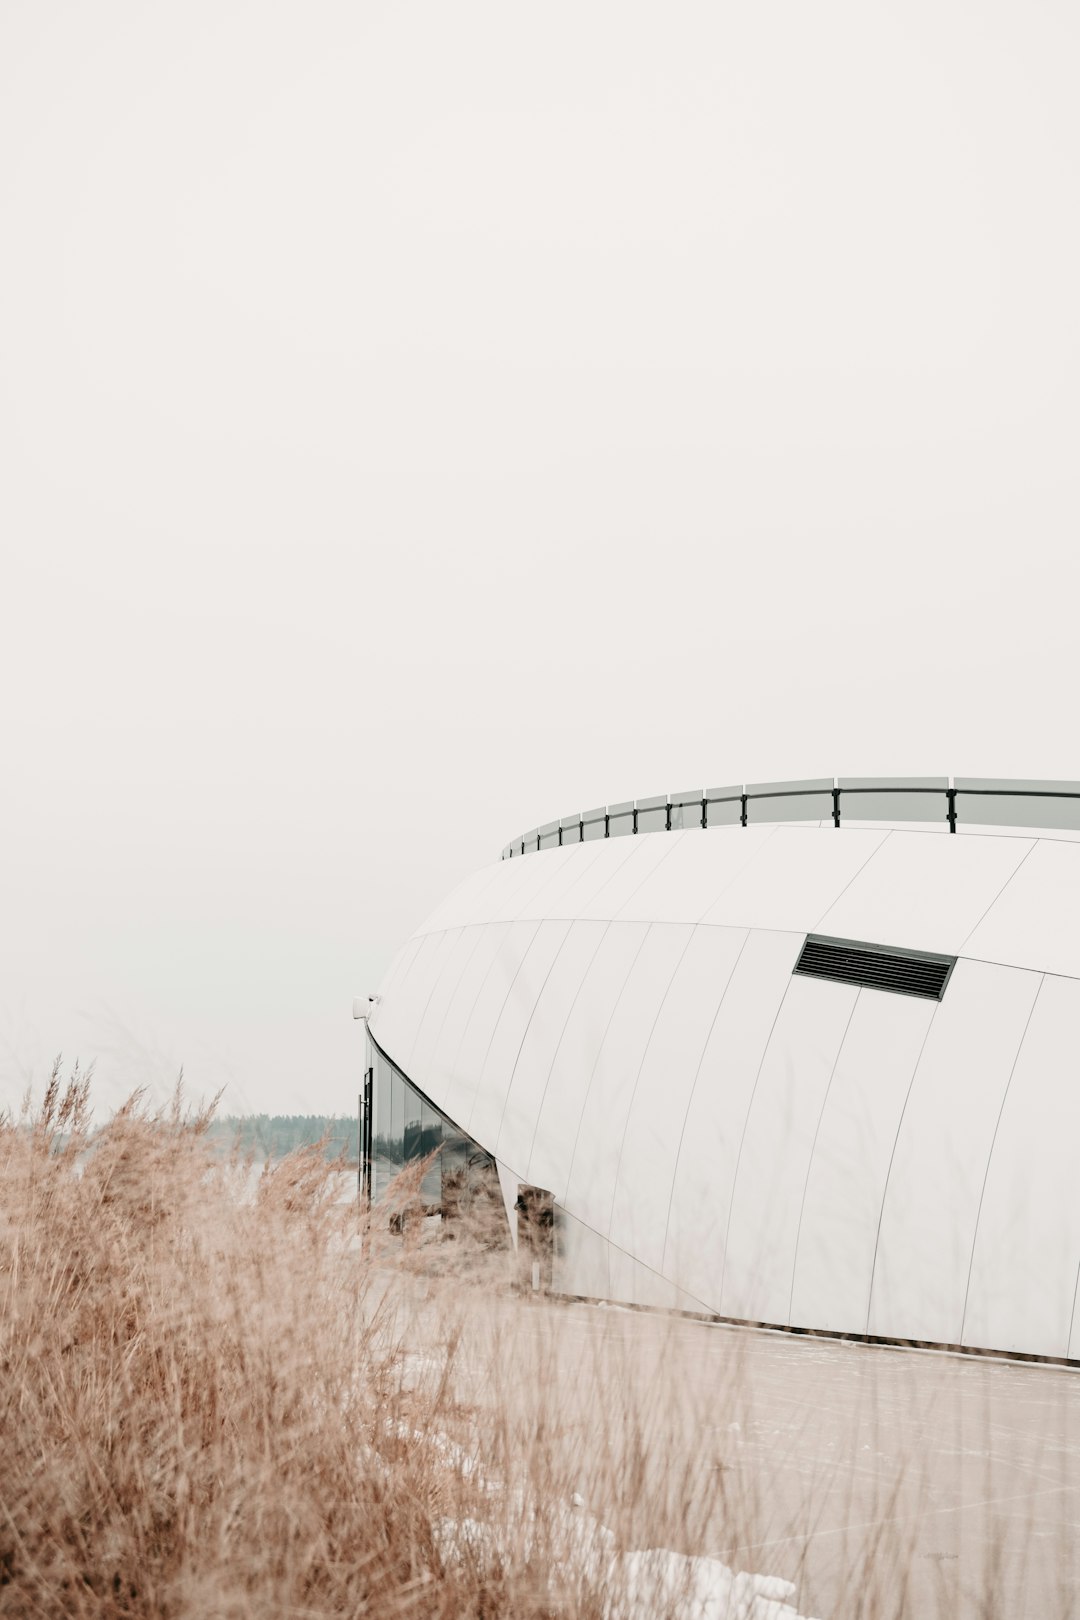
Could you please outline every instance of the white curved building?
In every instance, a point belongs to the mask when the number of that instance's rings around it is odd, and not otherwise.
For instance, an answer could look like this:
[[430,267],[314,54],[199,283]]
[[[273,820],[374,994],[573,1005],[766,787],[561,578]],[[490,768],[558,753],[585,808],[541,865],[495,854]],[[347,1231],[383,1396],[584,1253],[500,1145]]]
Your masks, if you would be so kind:
[[368,1142],[378,1168],[447,1141],[494,1157],[509,1212],[521,1186],[547,1190],[555,1204],[554,1287],[563,1292],[783,1327],[1079,1360],[1080,1177],[1080,785],[926,780],[839,782],[825,780],[666,796],[568,818],[530,834],[461,885],[416,931],[387,973],[369,1022],[372,1079]]

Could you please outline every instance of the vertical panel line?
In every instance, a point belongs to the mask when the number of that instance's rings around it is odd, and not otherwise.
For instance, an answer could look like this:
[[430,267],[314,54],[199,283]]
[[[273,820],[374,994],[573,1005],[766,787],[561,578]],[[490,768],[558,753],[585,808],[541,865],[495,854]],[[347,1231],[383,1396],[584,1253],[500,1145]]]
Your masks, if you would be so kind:
[[[527,959],[532,950],[542,926],[541,922],[537,921],[528,942],[514,971],[498,1013],[492,1023],[491,1030],[483,1058],[478,1065],[469,1108],[468,1129],[482,1077],[496,1032],[516,983]],[[498,959],[498,951],[492,965]],[[509,926],[523,926],[515,923]]]
[[795,1280],[800,1239],[806,1199],[818,1139],[833,1081],[862,992],[860,987],[856,993],[831,1070],[817,1119],[800,1203],[793,1259],[791,1283],[787,1321],[791,1324]]
[[746,1134],[763,1067],[793,979],[789,975],[769,1031],[756,1072],[741,1130],[739,1145],[733,1177],[725,1227],[724,1246],[718,1302],[722,1311],[731,1223],[736,1200],[738,1180]]
[[974,925],[968,932],[957,951],[958,956],[962,954],[968,942],[974,935],[1001,898],[1033,851],[1039,841],[1035,839],[1031,843],[1028,849],[1020,860]]
[[563,1023],[546,1076],[533,1129],[526,1165],[526,1177],[530,1176],[530,1169],[538,1131],[550,1082],[569,1023],[597,956],[612,926],[611,921],[593,923],[586,921],[583,926],[590,927],[594,926],[601,929],[600,936],[586,965]]
[[747,929],[715,1009],[697,1065],[688,1098],[674,1163],[666,1220],[661,1265],[665,1267],[670,1227],[670,1218],[674,1194],[674,1188],[677,1182],[687,1126],[705,1055],[708,1050],[716,1024],[749,939],[751,930]]
[[870,1276],[864,1336],[868,1336],[876,1269],[884,1211],[898,1144],[906,1112],[928,1041],[942,1003],[938,1002],[933,1005],[932,1013],[915,1062],[897,1125],[882,1193],[875,1235],[874,1251]]
[[515,1076],[526,1039],[552,974],[572,931],[573,923],[565,923],[565,930],[529,1012],[510,1073],[499,1121],[491,1151],[496,1153]]
[[812,928],[807,932],[816,933],[821,931],[825,920],[851,886],[862,873],[870,862],[879,854],[892,835],[893,830],[889,828],[837,894],[833,897],[825,911]]
[[652,924],[646,924],[642,937],[627,970],[625,978],[609,1014],[590,1072],[589,1079],[584,1091],[571,1154],[566,1177],[566,1190],[568,1195],[571,1184],[573,1170],[581,1134],[581,1129],[594,1077],[608,1037],[613,1020],[621,1004],[635,967],[652,928]]
[[973,1268],[974,1257],[986,1188],[999,1130],[1015,1071],[1045,979],[1042,974],[1036,990],[1010,1070],[999,1108],[982,1181],[974,1228],[966,1282],[960,1329],[959,1343],[963,1345]]
[[636,1072],[624,1123],[616,1166],[608,1224],[609,1234],[614,1213],[619,1177],[632,1110],[646,1059],[660,1018],[669,993],[696,932],[695,928],[691,925],[689,933],[664,989],[647,1037],[643,1046],[641,1058]]
[[479,924],[469,924],[463,930],[463,934],[472,929],[476,931],[471,949],[466,956],[445,1007],[432,1043],[431,1051],[433,1055],[438,1051],[439,1042],[456,993],[480,944],[486,927],[501,925]]
[[[457,944],[456,939],[447,953],[447,959],[434,977],[421,1013],[415,1024],[413,1039],[410,1045],[407,1060],[411,1067],[412,1059],[421,1028],[426,1017],[433,996]],[[451,929],[443,932],[441,936],[444,945],[451,933],[456,932],[459,940],[463,930],[459,929],[455,930]]]

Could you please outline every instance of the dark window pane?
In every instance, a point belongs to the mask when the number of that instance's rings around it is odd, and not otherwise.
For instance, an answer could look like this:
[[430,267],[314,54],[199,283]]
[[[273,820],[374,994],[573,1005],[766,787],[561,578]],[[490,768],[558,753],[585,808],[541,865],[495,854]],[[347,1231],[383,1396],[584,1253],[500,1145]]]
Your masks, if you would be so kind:
[[403,1081],[404,1103],[403,1154],[405,1161],[421,1157],[421,1114],[422,1106],[420,1097],[408,1083]]
[[391,1139],[396,1151],[398,1164],[403,1162],[404,1120],[404,1083],[395,1069],[392,1074],[391,1091],[391,1116],[392,1120]]

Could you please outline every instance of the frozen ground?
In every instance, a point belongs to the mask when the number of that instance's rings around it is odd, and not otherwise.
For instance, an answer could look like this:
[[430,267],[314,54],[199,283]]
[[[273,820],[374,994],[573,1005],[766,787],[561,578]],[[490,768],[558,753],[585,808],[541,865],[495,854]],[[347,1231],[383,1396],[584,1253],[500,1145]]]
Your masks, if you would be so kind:
[[[547,1443],[577,1469],[582,1503],[599,1524],[621,1523],[623,1548],[654,1548],[716,1562],[700,1566],[703,1601],[713,1580],[716,1605],[698,1604],[702,1617],[740,1612],[720,1605],[721,1567],[791,1584],[760,1590],[807,1615],[1053,1617],[1076,1613],[1080,1595],[1080,1375],[1064,1369],[857,1345],[717,1326],[608,1307],[544,1301],[506,1307],[499,1330],[467,1337],[456,1359],[461,1398],[481,1406],[508,1380],[518,1380],[547,1419]],[[685,1579],[688,1564],[670,1563]]]

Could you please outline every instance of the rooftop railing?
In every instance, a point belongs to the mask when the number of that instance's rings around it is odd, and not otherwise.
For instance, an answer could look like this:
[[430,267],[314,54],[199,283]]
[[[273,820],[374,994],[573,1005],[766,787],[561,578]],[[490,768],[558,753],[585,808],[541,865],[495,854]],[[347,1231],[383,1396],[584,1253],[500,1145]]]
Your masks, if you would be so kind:
[[960,824],[1080,830],[1080,783],[973,778],[899,777],[895,778],[835,778],[739,785],[667,794],[582,811],[538,827],[512,841],[503,849],[503,859],[552,847],[610,837],[660,831],[794,821],[844,823],[878,821],[938,823],[954,834]]

